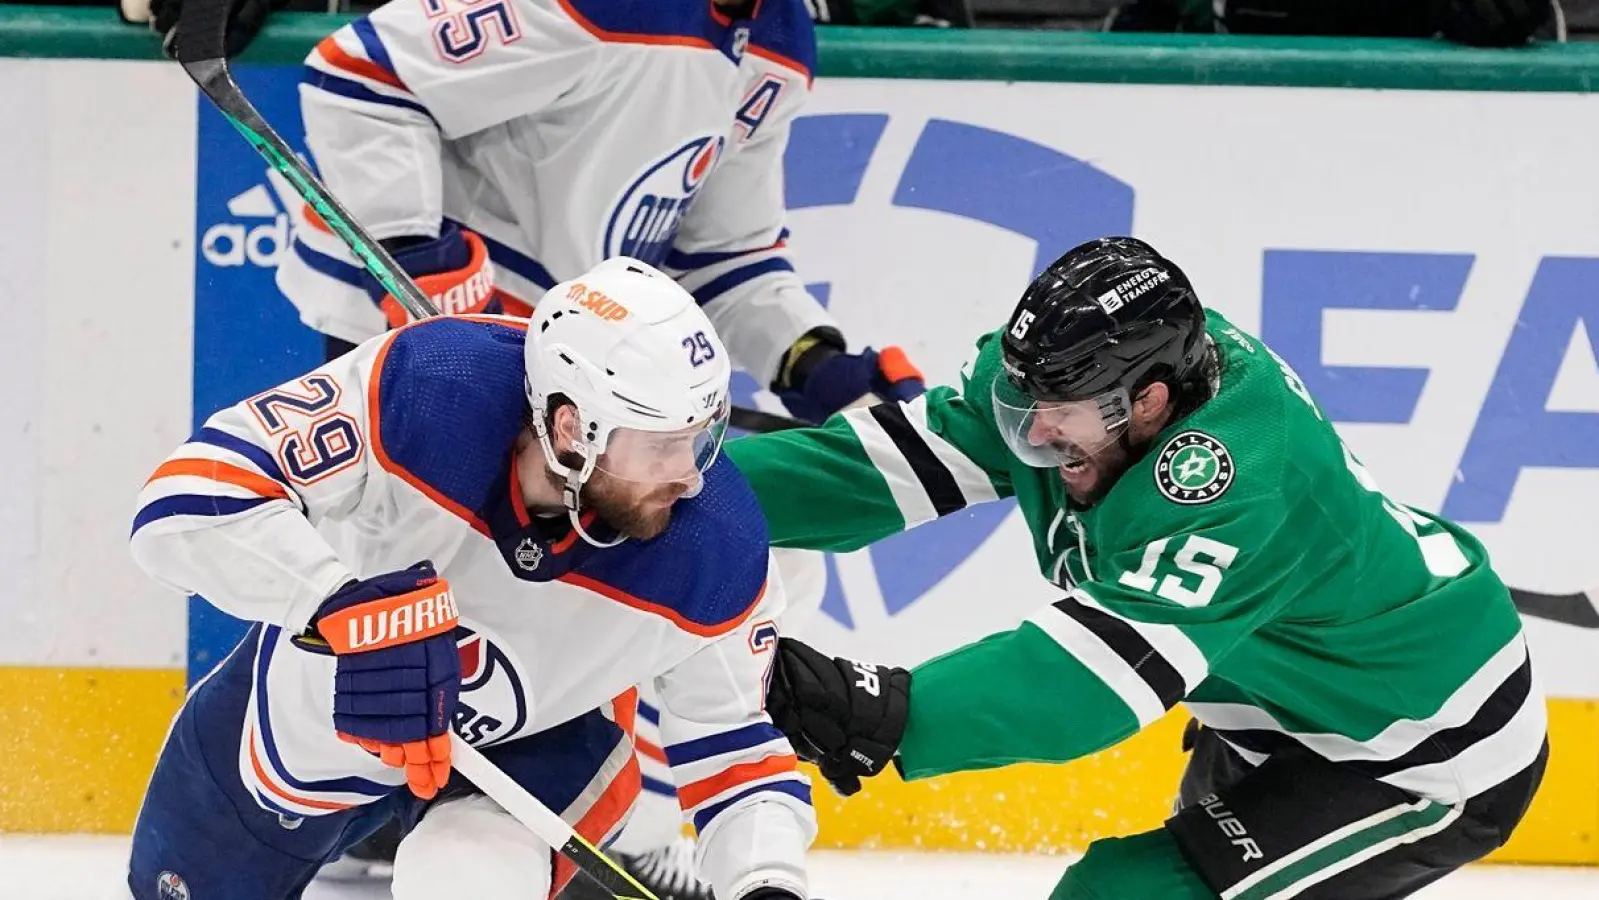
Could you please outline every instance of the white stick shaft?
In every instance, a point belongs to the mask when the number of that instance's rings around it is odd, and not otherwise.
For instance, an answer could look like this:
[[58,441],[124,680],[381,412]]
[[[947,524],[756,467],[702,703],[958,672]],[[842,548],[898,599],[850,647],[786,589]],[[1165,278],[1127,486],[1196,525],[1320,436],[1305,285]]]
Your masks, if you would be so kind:
[[499,805],[553,849],[560,850],[574,837],[574,831],[567,823],[476,749],[452,731],[451,736],[453,768],[471,780],[484,794]]

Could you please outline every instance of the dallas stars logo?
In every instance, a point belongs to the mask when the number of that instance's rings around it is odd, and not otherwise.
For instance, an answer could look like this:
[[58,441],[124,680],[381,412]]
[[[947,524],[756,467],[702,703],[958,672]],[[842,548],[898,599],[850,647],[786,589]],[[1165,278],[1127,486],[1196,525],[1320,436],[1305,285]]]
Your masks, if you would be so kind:
[[1196,505],[1210,502],[1223,494],[1234,481],[1234,465],[1229,451],[1218,439],[1199,431],[1185,431],[1170,439],[1160,451],[1154,469],[1156,485],[1167,498],[1181,505]]

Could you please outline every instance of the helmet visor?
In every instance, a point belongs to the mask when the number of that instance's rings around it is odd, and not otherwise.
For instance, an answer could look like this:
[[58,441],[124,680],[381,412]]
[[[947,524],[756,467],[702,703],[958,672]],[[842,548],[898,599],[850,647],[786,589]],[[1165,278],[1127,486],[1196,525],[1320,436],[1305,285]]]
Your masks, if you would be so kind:
[[596,462],[595,468],[617,478],[647,484],[686,482],[697,485],[701,476],[717,459],[726,431],[729,409],[725,403],[710,419],[690,428],[674,431],[651,431],[624,427],[613,430],[608,438],[605,451]]
[[996,424],[1009,449],[1025,464],[1039,468],[1069,466],[1084,462],[1117,440],[1128,423],[1129,395],[1125,388],[1117,388],[1089,399],[1062,401],[1036,400],[1004,379],[996,379],[993,390],[993,405]]

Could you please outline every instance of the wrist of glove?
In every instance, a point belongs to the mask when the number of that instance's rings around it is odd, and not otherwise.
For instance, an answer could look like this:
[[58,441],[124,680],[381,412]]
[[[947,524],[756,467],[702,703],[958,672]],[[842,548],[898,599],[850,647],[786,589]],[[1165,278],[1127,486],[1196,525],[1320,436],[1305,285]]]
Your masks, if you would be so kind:
[[[498,311],[494,286],[494,275],[485,244],[480,236],[450,221],[445,221],[437,238],[404,237],[387,239],[381,243],[444,316]],[[363,287],[383,311],[391,328],[405,324],[411,317],[388,290],[368,271],[362,270]]]
[[891,346],[878,351],[869,347],[859,353],[847,353],[842,335],[832,328],[817,328],[801,337],[787,353],[773,388],[788,410],[799,418],[818,423],[864,397],[873,396],[882,401],[907,402],[925,392],[925,380],[900,347]]
[[880,773],[891,762],[900,745],[908,719],[911,673],[903,668],[875,665],[823,654],[797,640],[781,638],[766,707],[775,725],[787,736],[801,758],[813,763],[841,795],[848,796],[860,790],[860,779]]
[[408,569],[346,584],[328,598],[316,612],[307,631],[290,639],[303,650],[336,656],[333,723],[339,737],[378,756],[386,766],[405,769],[408,786],[418,797],[431,798],[447,783],[451,767],[449,733],[460,688],[460,663],[453,633],[459,618],[448,582],[437,576],[431,564],[424,561]]

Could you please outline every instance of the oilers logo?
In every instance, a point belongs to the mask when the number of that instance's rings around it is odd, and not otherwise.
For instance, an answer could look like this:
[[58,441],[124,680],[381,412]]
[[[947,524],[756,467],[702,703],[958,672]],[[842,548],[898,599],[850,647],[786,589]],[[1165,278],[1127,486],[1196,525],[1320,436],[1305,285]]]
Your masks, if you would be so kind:
[[626,255],[658,267],[668,253],[679,227],[697,192],[720,160],[725,143],[721,136],[705,136],[689,141],[663,158],[649,165],[633,179],[614,204],[607,220],[602,249],[604,257]]
[[157,894],[160,900],[190,900],[190,893],[186,884],[181,877],[171,871],[162,871],[157,878]]
[[455,716],[455,729],[467,742],[476,746],[499,741],[517,735],[528,723],[528,707],[525,687],[520,670],[504,648],[481,633],[462,627],[456,631],[461,667],[461,688]]

